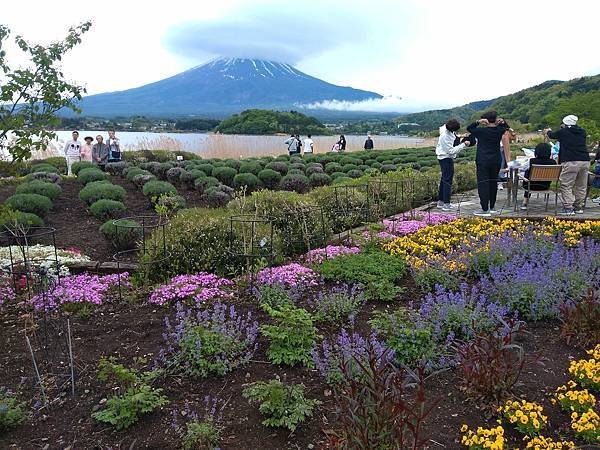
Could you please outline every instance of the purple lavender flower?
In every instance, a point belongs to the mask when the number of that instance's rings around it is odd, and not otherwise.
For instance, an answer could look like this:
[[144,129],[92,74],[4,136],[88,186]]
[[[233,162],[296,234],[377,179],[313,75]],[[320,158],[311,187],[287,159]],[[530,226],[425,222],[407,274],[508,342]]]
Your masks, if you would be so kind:
[[326,290],[320,290],[307,300],[313,312],[313,315],[316,321],[337,322],[341,321],[352,320],[355,315],[366,300],[366,297],[363,288],[357,285],[349,285],[344,283],[340,283]]

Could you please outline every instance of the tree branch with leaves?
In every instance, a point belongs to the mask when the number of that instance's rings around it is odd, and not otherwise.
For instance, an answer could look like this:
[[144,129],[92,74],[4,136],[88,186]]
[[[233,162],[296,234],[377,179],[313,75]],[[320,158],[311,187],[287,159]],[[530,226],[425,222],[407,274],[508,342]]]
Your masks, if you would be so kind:
[[56,134],[48,129],[59,122],[56,113],[65,107],[79,113],[76,103],[86,91],[84,87],[67,81],[61,69],[60,64],[65,54],[71,50],[82,41],[82,35],[90,29],[92,23],[88,21],[69,29],[67,36],[62,40],[45,46],[28,42],[20,35],[13,37],[18,49],[28,55],[29,64],[22,68],[12,68],[7,59],[7,54],[4,48],[12,31],[6,26],[0,24],[0,149],[5,147],[13,161],[21,161],[30,158],[32,150],[46,149],[48,141],[55,138]]

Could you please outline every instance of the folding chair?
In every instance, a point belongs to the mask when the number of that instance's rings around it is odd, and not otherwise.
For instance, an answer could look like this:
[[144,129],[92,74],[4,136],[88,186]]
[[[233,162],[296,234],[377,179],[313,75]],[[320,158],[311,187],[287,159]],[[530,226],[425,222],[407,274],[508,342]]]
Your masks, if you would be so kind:
[[593,184],[596,179],[600,178],[600,174],[590,171],[588,171],[588,184],[586,192],[586,196],[584,202],[584,207],[588,206],[587,205],[587,200],[589,199],[591,191]]
[[[530,166],[529,173],[529,179],[519,174],[519,179],[522,180],[523,186],[524,189],[529,192],[530,197],[527,202],[527,214],[529,214],[529,208],[532,193],[544,194],[545,200],[545,211],[548,211],[548,204],[551,193],[555,193],[555,214],[558,214],[558,183],[562,169],[562,165],[534,165],[536,164]],[[531,190],[530,187],[532,183],[536,183],[538,182],[545,182],[556,183],[556,187],[552,190],[552,183],[549,189],[543,190]]]

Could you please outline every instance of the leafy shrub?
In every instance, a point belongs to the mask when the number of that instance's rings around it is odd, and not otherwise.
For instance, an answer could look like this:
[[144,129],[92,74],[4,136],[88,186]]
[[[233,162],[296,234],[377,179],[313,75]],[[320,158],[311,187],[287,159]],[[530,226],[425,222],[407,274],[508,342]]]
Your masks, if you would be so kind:
[[353,170],[357,170],[358,168],[358,166],[354,164],[346,164],[342,166],[342,172],[347,173]]
[[[14,211],[6,206],[10,212],[0,211],[0,231],[4,231],[6,229],[13,230],[17,228],[25,230],[32,227],[44,227],[44,220],[32,213],[18,211]],[[3,209],[4,205],[1,205],[0,209]]]
[[289,305],[285,305],[276,310],[264,304],[264,308],[272,319],[275,321],[275,325],[264,325],[259,328],[263,335],[270,339],[270,346],[267,352],[267,356],[270,361],[279,364],[293,365],[300,363],[310,367],[312,365],[311,350],[317,337],[317,330],[314,326],[312,317],[306,310],[294,307]]
[[393,164],[382,164],[382,166],[378,169],[382,172],[385,173],[395,171],[397,168],[397,166]]
[[[205,178],[206,176],[205,172],[201,170],[195,168],[191,168],[187,173],[187,178],[191,179],[192,182],[199,178]],[[186,182],[188,181],[187,179]]]
[[144,173],[142,174],[138,174],[132,177],[132,181],[135,185],[139,187],[143,187],[147,182],[151,181],[156,180],[156,176],[152,174],[148,173]]
[[142,191],[145,196],[150,199],[151,202],[155,203],[163,195],[177,195],[177,190],[171,183],[163,181],[152,180],[143,185]]
[[249,191],[253,191],[258,187],[259,181],[258,177],[252,173],[240,173],[234,176],[233,182],[233,186],[237,189],[242,187],[246,187]]
[[259,172],[258,177],[259,179],[267,188],[272,189],[276,188],[279,184],[283,176],[279,172],[269,168],[265,168]]
[[181,177],[186,173],[186,169],[179,167],[175,167],[168,169],[166,172],[166,177],[169,183],[178,183],[181,181]]
[[354,165],[358,165],[362,164],[362,159],[350,156],[343,156],[339,161],[340,164],[345,165],[350,164]]
[[212,172],[212,176],[218,179],[219,181],[228,186],[233,186],[233,179],[237,173],[236,169],[229,167],[215,167]]
[[59,174],[60,172],[57,167],[47,163],[40,163],[32,166],[30,172],[33,173],[42,172]]
[[20,211],[26,213],[32,213],[42,218],[46,216],[48,212],[52,207],[52,202],[48,197],[38,194],[32,193],[30,194],[16,194],[8,198],[5,203],[14,210]]
[[265,166],[265,169],[268,169],[273,170],[277,172],[282,175],[282,176],[287,174],[288,169],[288,165],[284,162],[280,161],[273,161]]
[[258,323],[252,320],[251,312],[245,316],[239,315],[233,306],[229,307],[218,302],[211,308],[201,310],[195,309],[189,309],[178,303],[177,307],[176,322],[173,326],[169,321],[165,322],[166,329],[164,334],[166,349],[162,352],[165,365],[190,375],[204,378],[212,374],[221,376],[249,362],[257,347]]
[[123,173],[125,173],[125,177],[128,181],[132,181],[135,176],[144,174],[147,175],[151,175],[151,172],[142,169],[138,167],[130,167]]
[[54,167],[58,169],[59,174],[67,174],[67,162],[65,156],[55,156],[53,157],[49,157],[38,161],[34,160],[30,161],[32,166],[38,165],[39,163],[43,164],[47,164]]
[[112,184],[106,181],[102,181],[100,182],[95,182],[87,184],[80,192],[79,195],[80,200],[90,205],[101,199],[106,199],[118,201],[123,201],[126,194],[124,188]]
[[380,336],[384,338],[388,346],[394,350],[396,361],[401,364],[411,367],[415,367],[421,363],[432,363],[439,356],[438,345],[434,338],[431,325],[421,323],[410,310],[400,308],[393,313],[389,313],[381,311],[375,313],[373,319],[369,322],[375,332]]
[[179,426],[177,410],[172,412],[174,430],[179,436],[182,442],[182,450],[211,449],[217,448],[223,427],[220,421],[220,411],[218,411],[220,404],[217,399],[205,396],[205,409],[201,416],[190,409],[186,401],[185,409],[179,413],[185,421],[184,426]]
[[290,169],[300,170],[303,174],[307,166],[304,163],[300,162],[294,162],[289,165]]
[[201,178],[197,178],[194,182],[195,189],[202,194],[203,193],[209,188],[218,186],[221,184],[220,181],[213,177],[199,177]]
[[113,425],[118,431],[127,428],[136,423],[141,415],[149,413],[167,404],[168,400],[162,393],[162,389],[154,389],[150,384],[157,374],[153,372],[139,372],[115,363],[113,359],[101,358],[99,366],[99,379],[104,382],[115,379],[120,394],[111,397],[107,400],[104,409],[95,412],[91,415],[95,420]]
[[331,162],[331,163],[326,164],[324,168],[326,173],[331,175],[335,172],[343,172],[343,169],[341,164],[335,162]]
[[196,168],[204,172],[206,176],[212,176],[212,172],[214,168],[213,165],[205,163],[204,164],[200,164],[196,165]]
[[478,333],[473,340],[462,343],[457,348],[457,364],[461,379],[462,387],[469,397],[488,405],[496,405],[510,396],[522,372],[530,361],[525,357],[523,348],[514,343],[521,323],[514,321],[490,333]]
[[347,178],[347,177],[346,173],[339,171],[341,172],[334,172],[330,174],[332,180],[336,180],[338,178]]
[[14,394],[2,387],[0,390],[0,429],[5,428],[14,427],[22,424],[27,420],[28,416],[26,409],[26,404],[19,402]]
[[[194,208],[181,211],[168,223],[165,234],[167,251],[170,255],[169,259],[151,264],[151,274],[156,280],[182,273],[208,272],[223,275],[235,272],[241,262],[229,254],[230,230],[229,218],[231,214],[228,210],[218,210]],[[148,256],[151,260],[157,259],[160,255],[153,254],[154,249]]]
[[600,342],[600,299],[597,293],[593,289],[589,289],[587,294],[583,299],[576,301],[567,301],[561,308],[561,318],[562,322],[561,333],[569,345],[573,341],[578,345],[585,348]]
[[255,162],[248,161],[242,163],[239,168],[239,173],[241,174],[246,173],[250,173],[256,175],[262,170],[262,166],[259,163]]
[[231,199],[231,194],[226,191],[222,190],[220,187],[225,185],[220,185],[220,186],[208,188],[202,196],[202,200],[211,208],[219,208],[224,207],[228,204]]
[[62,190],[58,184],[48,182],[40,181],[31,181],[31,182],[20,184],[16,189],[16,194],[37,194],[42,195],[48,198],[52,201],[56,200],[60,194]]
[[95,163],[88,161],[77,161],[72,164],[72,173],[77,176],[79,172],[83,169],[90,168],[97,168],[97,166]]
[[294,175],[300,175],[304,176],[305,175],[303,171],[302,170],[290,168],[287,173],[287,176]]
[[34,172],[36,173],[31,173],[26,176],[26,181],[43,181],[58,184],[62,179],[60,175],[56,173],[44,172]]
[[228,159],[224,161],[224,163],[225,167],[229,167],[235,169],[237,173],[241,165],[241,163],[239,160],[233,159]]
[[116,225],[114,220],[111,219],[104,223],[99,230],[114,246],[118,250],[130,250],[135,248],[142,235],[142,229],[140,224],[134,220],[124,219],[119,219],[118,226]]
[[108,199],[100,199],[92,204],[90,207],[90,211],[93,216],[98,219],[104,222],[110,219],[117,218],[120,214],[126,210],[125,206],[122,202]]
[[350,170],[347,172],[347,176],[351,178],[359,178],[363,176],[363,172],[362,171],[358,169],[353,169],[355,170]]
[[[347,448],[368,449],[387,449],[424,448],[426,440],[422,436],[423,425],[435,406],[427,401],[424,370],[420,368],[414,373],[397,367],[389,361],[389,348],[382,352],[371,342],[367,342],[365,355],[358,355],[351,353],[345,354],[340,367],[340,381],[335,388],[335,408],[339,418],[341,430],[336,438]],[[407,392],[407,377],[415,387],[412,393]]]
[[117,175],[121,176],[129,166],[129,165],[130,164],[125,161],[119,161],[115,162],[107,162],[105,166],[105,171],[113,175]]
[[186,207],[186,200],[183,196],[179,195],[161,195],[156,202],[155,208],[157,212],[161,213],[165,213],[166,215],[170,216],[177,211]]
[[359,283],[365,287],[367,298],[388,301],[395,299],[402,292],[402,288],[395,286],[396,282],[402,279],[406,271],[406,263],[400,258],[391,256],[384,252],[376,251],[345,255],[324,262],[317,268],[326,280],[349,283]]
[[317,173],[324,173],[324,171],[323,167],[319,164],[320,165],[310,165],[306,167],[305,174],[310,177],[312,174]]
[[106,180],[108,175],[97,168],[85,168],[80,170],[77,177],[79,181],[85,185],[91,182],[98,181]]
[[304,386],[301,384],[287,385],[276,379],[274,379],[266,383],[261,381],[253,383],[243,390],[243,396],[252,402],[259,403],[259,409],[260,413],[268,416],[261,424],[273,427],[284,427],[294,432],[299,424],[305,421],[307,417],[311,417],[315,406],[319,405],[322,402],[312,399],[307,399],[304,394]]
[[304,193],[308,191],[310,187],[310,182],[308,178],[304,175],[296,174],[288,174],[281,179],[280,185],[283,190],[290,191],[294,191],[300,193]]
[[324,173],[319,172],[315,172],[311,174],[310,173],[309,180],[311,187],[325,186],[331,184],[332,179],[331,178],[331,177]]

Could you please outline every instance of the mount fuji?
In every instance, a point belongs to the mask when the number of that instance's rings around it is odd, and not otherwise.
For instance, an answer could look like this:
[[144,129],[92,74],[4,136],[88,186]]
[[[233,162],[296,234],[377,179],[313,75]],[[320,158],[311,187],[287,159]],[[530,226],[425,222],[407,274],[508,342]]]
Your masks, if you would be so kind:
[[153,83],[122,91],[104,93],[85,97],[78,103],[83,115],[105,117],[140,115],[160,117],[193,115],[219,117],[251,108],[289,110],[303,110],[302,105],[332,100],[351,102],[382,98],[381,94],[332,84],[306,74],[288,64],[265,60],[234,58],[219,58],[176,75]]

